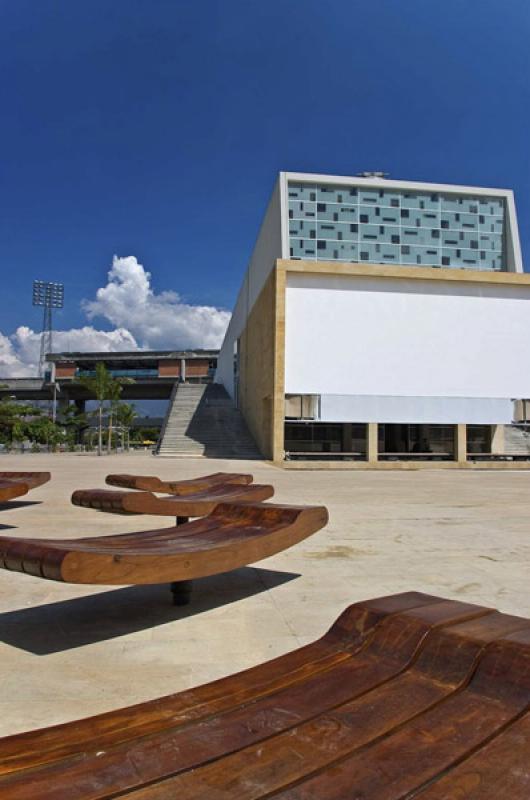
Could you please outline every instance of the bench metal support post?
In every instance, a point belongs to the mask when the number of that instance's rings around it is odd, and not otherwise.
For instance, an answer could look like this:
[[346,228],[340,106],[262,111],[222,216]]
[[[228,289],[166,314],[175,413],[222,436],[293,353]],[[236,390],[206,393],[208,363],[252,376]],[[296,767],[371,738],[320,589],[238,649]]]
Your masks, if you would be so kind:
[[192,590],[192,580],[186,580],[184,581],[178,581],[170,584],[170,589],[173,596],[173,604],[177,606],[183,606],[190,603]]

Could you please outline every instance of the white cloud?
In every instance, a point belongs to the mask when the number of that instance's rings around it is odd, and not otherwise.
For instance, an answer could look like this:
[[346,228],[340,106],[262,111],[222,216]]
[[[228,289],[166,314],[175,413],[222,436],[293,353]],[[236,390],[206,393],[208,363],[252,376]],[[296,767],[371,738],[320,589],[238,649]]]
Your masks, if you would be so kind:
[[90,319],[102,317],[114,325],[124,327],[131,332],[145,349],[195,348],[216,348],[221,345],[230,317],[229,312],[210,306],[191,305],[183,302],[176,292],[166,291],[156,294],[151,287],[151,274],[132,256],[121,258],[115,255],[106,286],[98,289],[95,300],[83,302],[83,307]]
[[[231,313],[214,307],[185,304],[176,292],[170,291],[155,293],[151,287],[151,274],[132,256],[121,258],[115,255],[106,286],[97,290],[95,299],[83,301],[82,307],[90,321],[100,316],[115,327],[109,331],[99,330],[91,325],[53,332],[53,351],[100,351],[111,352],[140,349],[218,348],[222,342]],[[37,375],[40,350],[40,333],[21,325],[11,336],[0,333],[0,377],[24,377]]]
[[[0,377],[25,377],[38,375],[41,335],[26,326],[21,326],[9,337],[0,334]],[[62,331],[54,331],[53,338],[53,351],[77,351],[81,352],[94,351],[103,351],[108,352],[139,349],[136,341],[129,331],[121,328],[107,332],[95,329],[90,326]]]

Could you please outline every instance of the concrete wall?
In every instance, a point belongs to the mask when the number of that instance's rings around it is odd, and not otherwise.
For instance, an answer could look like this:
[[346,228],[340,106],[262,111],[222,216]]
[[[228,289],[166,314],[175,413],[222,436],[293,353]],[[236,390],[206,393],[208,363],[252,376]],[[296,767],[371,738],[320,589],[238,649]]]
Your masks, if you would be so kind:
[[235,344],[243,329],[254,305],[274,267],[275,260],[283,255],[282,215],[281,211],[284,200],[284,193],[282,189],[284,182],[283,174],[280,174],[273,191],[248,267],[219,356],[215,380],[223,384],[230,395],[234,397],[233,374],[233,361]]
[[[493,412],[492,420],[481,418],[481,423],[506,421],[490,401],[530,396],[530,371],[524,369],[526,343],[530,337],[530,286],[464,282],[427,281],[405,278],[368,277],[288,273],[286,296],[286,335],[285,392],[290,393],[408,398],[408,406],[414,415],[414,398],[419,398],[418,415],[421,411],[421,398],[484,398]],[[460,410],[452,417],[446,413],[436,418],[434,403],[431,422],[462,422]]]
[[275,385],[275,315],[276,275],[274,271],[269,277],[251,311],[246,325],[240,339],[240,363],[239,406],[245,417],[248,426],[262,454],[269,459],[273,457],[273,442],[274,432],[273,428]]

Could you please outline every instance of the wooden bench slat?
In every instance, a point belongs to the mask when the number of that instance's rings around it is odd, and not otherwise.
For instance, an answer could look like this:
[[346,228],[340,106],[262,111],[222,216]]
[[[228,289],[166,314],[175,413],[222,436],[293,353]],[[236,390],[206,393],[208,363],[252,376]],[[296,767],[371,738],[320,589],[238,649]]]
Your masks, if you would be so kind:
[[201,491],[207,491],[214,488],[220,484],[224,485],[229,484],[247,485],[253,482],[252,474],[218,472],[210,475],[195,478],[176,481],[164,481],[155,476],[142,476],[126,474],[108,474],[105,482],[110,485],[128,489],[134,489],[180,496]]
[[[412,594],[352,605],[319,642],[243,673],[185,693],[87,720],[0,740],[0,761],[5,775],[0,780],[0,800],[108,800],[119,797],[141,800],[200,800],[280,798],[284,800],[326,800],[361,797],[365,800],[397,800],[424,795],[429,800],[438,780],[451,787],[451,773],[462,776],[466,762],[501,738],[527,709],[530,699],[530,621],[476,606]],[[520,757],[529,737],[520,733],[511,740],[511,760],[520,770],[509,800],[528,800],[523,788],[530,780],[530,764]],[[433,794],[432,799],[459,800],[467,795]],[[496,770],[504,768],[499,758]]]
[[530,713],[526,713],[523,717],[512,723],[495,738],[434,783],[414,796],[418,800],[525,800],[530,797]]
[[[179,752],[179,771],[194,769],[193,778],[176,779],[175,791],[181,797],[184,784],[198,779],[197,767],[204,761],[209,761],[246,746],[244,758],[249,758],[248,746],[301,723],[335,707],[398,675],[408,664],[428,632],[440,626],[490,612],[460,603],[442,602],[437,607],[414,610],[383,621],[374,631],[364,649],[335,667],[315,676],[310,675],[291,686],[250,705],[228,710],[221,716],[210,717],[193,726],[163,732],[128,748],[128,756],[125,765],[122,754],[114,752],[91,756],[92,766],[85,757],[82,764],[58,765],[54,782],[50,772],[47,779],[53,793],[42,795],[44,800],[72,782],[78,782],[86,771],[95,777],[95,786],[105,785],[109,791],[123,790],[127,771],[131,789],[138,781],[139,764],[143,765],[142,781],[146,782],[175,771],[174,753]],[[99,798],[98,792],[89,788],[90,778],[85,787],[85,798]],[[120,785],[109,785],[120,764]],[[292,732],[278,752],[294,743]],[[266,752],[273,743],[266,741],[263,747]],[[135,765],[133,770],[126,768],[129,762]],[[408,627],[408,635],[403,635],[403,627]],[[204,768],[210,774],[214,766]]]
[[182,526],[152,531],[145,531],[117,536],[84,538],[74,540],[30,539],[0,536],[0,567],[49,579],[74,583],[118,585],[158,583],[189,580],[235,569],[261,560],[297,543],[327,524],[328,514],[324,507],[301,507],[272,504],[241,504],[219,503],[208,516]]
[[390,615],[436,602],[438,598],[415,591],[356,603],[346,609],[323,637],[318,641],[242,672],[184,692],[82,720],[0,739],[0,775],[71,755],[96,739],[104,747],[128,741],[136,737],[158,732],[177,718],[184,723],[224,711],[250,699],[268,695],[310,674],[329,669],[335,662],[344,660],[357,648],[383,619]]
[[50,472],[2,471],[0,474],[0,503],[3,503],[26,494],[32,489],[40,486],[50,480],[51,476]]
[[157,497],[154,493],[145,491],[115,491],[95,489],[74,491],[71,497],[72,504],[109,513],[163,515],[168,516],[197,517],[209,514],[219,502],[261,502],[273,496],[274,488],[270,485],[248,484],[219,484],[210,488],[187,493],[181,496]]

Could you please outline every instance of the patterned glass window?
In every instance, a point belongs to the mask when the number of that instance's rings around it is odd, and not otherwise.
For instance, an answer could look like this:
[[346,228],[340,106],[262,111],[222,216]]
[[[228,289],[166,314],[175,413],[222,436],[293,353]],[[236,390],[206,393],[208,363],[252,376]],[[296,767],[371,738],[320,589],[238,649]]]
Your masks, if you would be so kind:
[[414,191],[300,183],[290,182],[288,188],[290,255],[293,259],[404,264],[500,271],[506,269],[504,255],[505,211],[504,200],[496,198]]

